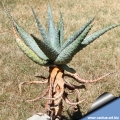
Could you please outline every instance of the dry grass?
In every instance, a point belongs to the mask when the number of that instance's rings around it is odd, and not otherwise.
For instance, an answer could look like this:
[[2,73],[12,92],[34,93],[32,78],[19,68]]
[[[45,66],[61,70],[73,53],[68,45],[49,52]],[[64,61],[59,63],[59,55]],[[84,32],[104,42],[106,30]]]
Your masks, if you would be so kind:
[[[24,87],[24,91],[22,96],[19,95],[18,84],[23,81],[34,80],[39,80],[33,76],[37,75],[41,75],[48,76],[47,72],[48,68],[42,67],[37,65],[27,58],[21,51],[15,43],[15,39],[11,30],[11,25],[10,21],[7,17],[2,8],[2,6],[0,3],[0,87],[0,120],[24,120],[34,114],[34,113],[42,111],[41,103],[45,103],[42,100],[34,103],[27,103],[25,100],[36,96],[40,94],[46,86],[33,85]],[[82,98],[87,100],[80,105],[81,111],[83,115],[89,110],[92,104],[98,96],[105,92],[109,92],[116,96],[120,96],[120,35],[120,28],[117,28],[108,32],[103,36],[89,46],[85,49],[76,55],[70,65],[72,67],[79,73],[81,77],[85,78],[90,79],[96,78],[108,72],[116,71],[117,73],[106,78],[102,81],[92,84],[88,84],[86,90],[80,90]],[[54,19],[57,23],[59,20],[59,9],[63,14],[65,29],[65,38],[68,38],[73,32],[77,30],[85,23],[97,13],[97,16],[95,22],[94,27],[91,32],[93,32],[96,30],[115,23],[120,23],[119,15],[120,11],[119,7],[120,5],[119,0],[75,0],[71,1],[67,0],[63,0],[59,1],[55,0],[49,0],[53,10]],[[5,5],[14,17],[25,30],[36,35],[40,36],[31,12],[30,6],[33,6],[41,21],[45,28],[47,25],[47,9],[48,1],[38,0],[32,1],[34,0],[2,0],[5,4]],[[65,105],[65,109],[69,107]],[[65,116],[67,114],[65,110]]]

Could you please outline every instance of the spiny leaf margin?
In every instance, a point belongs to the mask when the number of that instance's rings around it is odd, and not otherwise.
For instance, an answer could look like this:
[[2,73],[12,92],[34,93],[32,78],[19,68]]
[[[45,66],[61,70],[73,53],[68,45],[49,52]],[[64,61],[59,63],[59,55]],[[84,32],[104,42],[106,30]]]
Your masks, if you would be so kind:
[[92,34],[88,36],[84,39],[79,47],[79,52],[81,50],[91,43],[95,41],[93,40],[95,40],[110,30],[116,27],[120,26],[120,24],[114,24],[116,25],[112,25],[97,31]]
[[40,40],[32,34],[31,35],[36,42],[39,47],[41,48],[44,53],[50,60],[54,61],[58,55],[58,52],[57,52],[52,48],[44,42]]
[[39,58],[44,60],[48,60],[48,58],[37,45],[33,38],[26,32],[25,32],[23,28],[22,30],[22,26],[21,28],[9,13],[7,9],[5,9],[5,11],[12,22],[13,22],[14,26],[14,27],[24,42],[27,46],[29,46],[30,49],[34,51],[36,55],[38,55]]
[[25,53],[27,57],[28,57],[33,61],[38,64],[44,66],[48,66],[49,64],[49,62],[41,59],[26,45],[20,38],[16,38],[16,41],[21,50]]
[[86,36],[91,29],[92,27],[92,25],[89,25],[82,33],[77,39],[64,49],[63,49],[54,62],[54,64],[66,64],[70,62],[74,56],[78,51],[79,46]]
[[68,39],[66,40],[61,49],[61,51],[67,47],[69,45],[75,40],[79,37],[82,32],[94,21],[95,17],[93,17],[93,18],[89,20],[86,24],[82,25],[84,26],[82,27],[77,31]]
[[50,45],[50,43],[47,37],[47,35],[43,27],[42,26],[42,25],[37,17],[37,15],[35,13],[34,9],[31,7],[33,15],[36,21],[38,28],[39,29],[44,41],[46,42],[44,43],[48,43],[46,44]]

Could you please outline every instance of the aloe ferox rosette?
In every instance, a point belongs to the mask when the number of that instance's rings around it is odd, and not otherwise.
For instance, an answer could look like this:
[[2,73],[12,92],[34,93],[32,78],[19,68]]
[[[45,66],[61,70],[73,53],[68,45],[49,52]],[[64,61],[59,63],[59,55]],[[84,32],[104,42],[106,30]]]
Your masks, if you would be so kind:
[[[116,24],[111,26],[109,26],[101,30],[97,31],[92,34],[88,35],[89,32],[93,26],[92,22],[94,21],[95,17],[91,19],[86,23],[77,31],[64,42],[64,27],[62,15],[60,12],[60,20],[59,25],[55,26],[54,23],[51,9],[49,4],[48,7],[48,31],[46,32],[39,20],[33,8],[32,9],[33,14],[39,30],[43,40],[41,40],[33,35],[34,34],[29,34],[20,26],[17,23],[8,12],[6,9],[7,16],[8,15],[12,21],[14,34],[16,38],[16,41],[21,50],[33,61],[38,64],[44,66],[49,67],[49,76],[43,81],[34,81],[30,82],[28,81],[20,83],[19,88],[21,93],[21,87],[23,84],[27,84],[48,83],[48,87],[47,88],[43,93],[42,95],[34,99],[27,101],[34,101],[38,100],[42,98],[46,100],[46,104],[45,109],[52,119],[60,119],[60,117],[62,113],[63,106],[62,104],[64,99],[68,104],[69,104],[74,106],[81,103],[84,99],[78,101],[74,103],[72,102],[68,99],[68,95],[69,95],[65,89],[71,90],[77,93],[78,95],[78,100],[79,98],[79,93],[78,89],[80,85],[78,86],[75,85],[69,82],[64,79],[64,76],[68,76],[73,78],[79,83],[90,83],[95,82],[111,74],[112,73],[108,73],[101,77],[94,80],[86,80],[79,77],[79,76],[74,69],[70,68],[67,64],[71,61],[75,54],[82,50],[84,48],[102,35],[108,31],[116,27],[120,26],[120,24]],[[65,74],[64,71],[68,71]]]

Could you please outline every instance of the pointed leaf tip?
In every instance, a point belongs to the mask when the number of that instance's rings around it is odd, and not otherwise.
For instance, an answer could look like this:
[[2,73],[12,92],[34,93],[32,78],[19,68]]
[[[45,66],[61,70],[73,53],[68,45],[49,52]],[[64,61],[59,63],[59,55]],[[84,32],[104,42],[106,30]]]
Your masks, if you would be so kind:
[[108,31],[116,27],[120,26],[120,24],[116,24],[118,25],[112,25],[100,30],[95,32],[92,34],[88,36],[84,39],[79,47],[79,52],[81,50],[91,43],[98,38],[104,34]]
[[23,31],[25,30],[21,28],[23,27],[20,27],[14,20],[14,26],[17,31],[19,35],[27,46],[29,46],[30,49],[34,51],[36,55],[38,55],[41,59],[46,60],[48,60],[48,58],[38,46],[32,37],[25,31]]
[[59,44],[59,39],[57,39],[56,32],[53,19],[52,15],[52,11],[50,7],[50,5],[48,5],[48,38],[50,42],[50,46],[56,51],[60,50],[59,49],[58,47],[59,45],[58,42]]
[[59,25],[60,33],[60,46],[62,46],[64,39],[64,25],[62,15],[61,11],[60,13],[60,21]]
[[82,33],[78,38],[64,49],[63,49],[54,62],[56,64],[65,64],[69,63],[77,52],[79,52],[79,49],[78,49],[81,43],[87,35],[90,30],[92,26],[93,25],[89,25]]
[[94,17],[91,19],[85,24],[77,31],[67,40],[66,40],[61,49],[62,51],[64,49],[75,40],[79,37],[82,32],[94,21],[95,17]]
[[5,11],[5,12],[10,19],[11,21],[13,19],[11,15],[10,14],[6,8]]
[[45,31],[40,22],[39,19],[38,19],[36,14],[35,13],[34,9],[31,7],[32,11],[33,14],[37,24],[38,28],[39,29],[42,36],[44,40],[48,45],[49,43],[46,32]]
[[101,36],[108,31],[116,27],[120,26],[120,24],[116,24],[118,25],[112,25],[98,31],[97,31],[90,35],[85,38],[81,44],[86,45],[90,44],[92,42]]

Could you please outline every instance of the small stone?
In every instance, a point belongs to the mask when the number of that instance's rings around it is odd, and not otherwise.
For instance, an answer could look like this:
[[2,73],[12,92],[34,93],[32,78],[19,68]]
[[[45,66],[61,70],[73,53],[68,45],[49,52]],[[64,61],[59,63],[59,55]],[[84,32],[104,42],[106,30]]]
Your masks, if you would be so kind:
[[35,114],[31,117],[26,120],[50,120],[50,117],[46,114],[40,113],[36,113],[38,114]]

